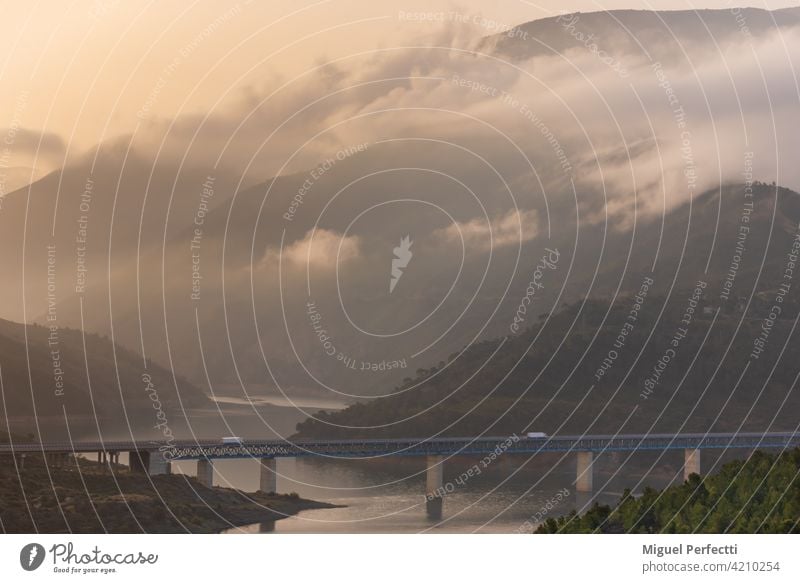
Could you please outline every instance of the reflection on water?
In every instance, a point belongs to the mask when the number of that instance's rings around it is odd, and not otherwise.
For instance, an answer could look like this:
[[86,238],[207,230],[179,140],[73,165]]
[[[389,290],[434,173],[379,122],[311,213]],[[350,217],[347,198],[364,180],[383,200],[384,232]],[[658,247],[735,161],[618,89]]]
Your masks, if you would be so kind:
[[348,405],[340,400],[332,399],[326,399],[315,397],[294,397],[290,398],[283,395],[273,395],[271,396],[252,396],[248,398],[229,396],[213,396],[211,399],[216,402],[222,404],[245,405],[259,407],[257,406],[269,405],[317,410],[339,410],[343,409]]
[[[514,533],[531,530],[523,526],[554,495],[556,491],[533,491],[522,500],[510,493],[497,493],[473,492],[466,494],[453,494],[446,498],[443,518],[439,521],[432,521],[425,516],[425,504],[420,502],[421,496],[393,495],[374,497],[343,498],[334,501],[338,504],[346,504],[347,508],[339,508],[304,511],[298,515],[277,521],[230,529],[228,533],[423,533]],[[569,512],[575,505],[574,501],[552,511],[554,516]],[[581,496],[584,506],[589,500],[589,496]]]
[[[273,522],[231,529],[227,532],[266,533],[416,533],[420,532],[449,533],[517,533],[565,487],[570,493],[545,513],[545,517],[564,514],[575,508],[583,508],[590,502],[591,496],[576,493],[570,479],[572,472],[562,471],[537,484],[537,472],[519,472],[511,478],[518,467],[505,464],[456,486],[445,498],[443,518],[437,522],[426,517],[425,498],[424,460],[405,460],[399,467],[371,464],[362,460],[334,461],[299,459],[280,459],[278,465],[278,490],[282,492],[296,492],[305,498],[337,504],[345,507],[304,511],[298,515]],[[215,462],[215,485],[253,491],[258,489],[258,462],[254,460],[228,460]],[[195,471],[193,462],[179,462],[174,469],[193,475]],[[452,475],[446,471],[445,482],[453,481],[462,470],[453,462]],[[618,494],[599,494],[596,499],[605,503],[618,499]]]

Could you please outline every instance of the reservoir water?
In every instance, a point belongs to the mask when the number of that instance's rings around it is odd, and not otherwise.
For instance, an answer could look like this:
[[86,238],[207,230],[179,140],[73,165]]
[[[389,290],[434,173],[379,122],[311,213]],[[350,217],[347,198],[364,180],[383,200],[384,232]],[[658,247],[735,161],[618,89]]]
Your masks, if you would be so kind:
[[[452,484],[452,490],[445,495],[443,517],[439,520],[430,520],[426,514],[424,472],[424,460],[403,461],[400,468],[390,468],[362,461],[335,461],[300,459],[280,459],[278,465],[278,490],[283,493],[297,492],[301,497],[343,506],[338,508],[311,510],[274,522],[232,528],[225,532],[238,533],[511,533],[529,531],[536,517],[555,517],[586,506],[593,497],[576,492],[566,471],[555,473],[537,485],[536,475],[521,471],[509,478],[516,468],[507,463],[493,471],[456,483],[463,468],[457,467],[445,474],[445,484]],[[259,466],[257,460],[228,460],[215,462],[215,485],[253,491],[258,489]],[[173,470],[195,475],[194,462],[178,462]],[[619,492],[595,494],[594,499],[604,503],[614,502],[619,496]]]
[[[607,461],[596,457],[595,486],[598,490],[593,496],[575,491],[576,468],[574,455],[557,456],[537,461],[518,455],[502,456],[477,475],[464,479],[465,473],[481,460],[456,456],[445,463],[444,482],[451,485],[444,499],[444,510],[442,520],[431,520],[425,515],[425,458],[385,458],[381,460],[332,460],[304,458],[280,458],[277,464],[279,493],[295,492],[304,498],[339,505],[339,508],[311,510],[271,523],[232,528],[227,532],[326,533],[510,533],[528,530],[537,517],[545,518],[558,516],[587,507],[593,501],[614,504],[626,486],[639,492],[645,485],[661,488],[680,475],[680,454],[666,456],[673,464],[664,468],[665,459],[654,463],[664,471],[643,468],[649,477],[641,482],[621,455]],[[211,415],[208,420],[194,416],[194,424],[198,435],[238,435],[245,439],[265,438],[268,434],[262,420],[252,415],[251,404],[269,400],[269,406],[259,411],[272,428],[280,430],[281,436],[290,435],[296,423],[306,418],[291,407],[274,407],[281,402],[275,395],[251,397],[247,401],[228,395],[217,397],[218,404],[230,407],[224,412],[230,427],[218,427],[219,420]],[[260,461],[254,459],[214,461],[214,485],[249,492],[259,490]],[[173,463],[173,471],[196,476],[196,461]],[[303,405],[310,407],[342,408],[343,404],[308,398]],[[601,477],[602,467],[612,478]],[[646,458],[648,454],[637,454],[637,458]]]

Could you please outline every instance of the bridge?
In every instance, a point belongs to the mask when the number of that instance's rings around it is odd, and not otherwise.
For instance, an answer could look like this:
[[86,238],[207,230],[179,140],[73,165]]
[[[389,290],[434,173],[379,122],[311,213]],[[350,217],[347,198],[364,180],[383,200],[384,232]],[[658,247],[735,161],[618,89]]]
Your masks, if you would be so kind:
[[43,454],[54,465],[62,463],[72,455],[97,453],[98,461],[119,463],[119,453],[128,451],[130,470],[154,475],[169,473],[171,460],[197,460],[197,479],[206,486],[213,486],[213,459],[260,459],[260,490],[271,493],[277,490],[277,458],[308,457],[337,459],[376,458],[395,456],[424,456],[427,460],[426,496],[428,515],[441,516],[444,492],[443,467],[446,459],[453,456],[487,456],[491,459],[508,454],[535,454],[548,452],[575,453],[577,460],[576,491],[592,492],[594,455],[607,452],[684,450],[684,478],[701,471],[701,451],[705,449],[786,449],[800,446],[800,432],[774,432],[767,433],[620,434],[614,435],[547,436],[520,436],[465,438],[404,438],[329,440],[243,440],[233,443],[214,441],[173,441],[168,443],[127,441],[116,441],[69,443],[17,443],[0,445],[0,454],[13,455],[23,458],[27,454]]

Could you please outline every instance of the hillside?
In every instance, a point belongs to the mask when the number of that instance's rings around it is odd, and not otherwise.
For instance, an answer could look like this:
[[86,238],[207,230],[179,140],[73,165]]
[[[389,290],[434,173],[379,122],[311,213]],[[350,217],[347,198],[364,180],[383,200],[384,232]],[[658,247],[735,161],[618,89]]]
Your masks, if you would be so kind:
[[3,392],[2,415],[16,432],[37,434],[34,417],[43,433],[42,440],[66,438],[65,421],[69,422],[73,432],[79,427],[96,424],[106,437],[125,431],[127,424],[135,430],[153,427],[158,421],[155,406],[159,404],[166,415],[175,418],[183,408],[201,407],[210,403],[202,391],[184,379],[175,379],[169,371],[150,362],[145,363],[141,356],[115,345],[107,338],[73,329],[63,328],[53,329],[35,324],[27,326],[0,319],[0,366]]
[[[638,229],[625,249],[624,239],[612,240],[604,251],[608,258],[589,298],[554,309],[554,314],[519,334],[475,343],[436,366],[420,368],[391,394],[297,426],[300,436],[365,435],[506,434],[528,428],[562,433],[664,430],[703,430],[789,428],[794,427],[790,411],[800,403],[794,384],[799,364],[789,356],[800,347],[793,329],[800,295],[800,282],[793,280],[800,210],[800,196],[790,190],[756,183],[752,198],[745,198],[743,185],[728,185],[706,193],[669,213],[662,223]],[[676,354],[661,375],[654,368],[673,344],[678,328],[688,329],[675,348]],[[693,307],[689,326],[681,325],[699,280],[705,282]],[[764,353],[752,356],[755,341],[761,337],[764,327],[770,328]],[[658,375],[658,387],[645,399],[640,394],[653,374]],[[628,318],[637,295],[641,295],[641,309],[632,323]],[[617,354],[609,370],[597,375],[612,350]],[[626,323],[630,325],[621,348],[617,340]],[[749,213],[741,210],[752,201]],[[614,297],[615,283],[621,291]]]
[[0,531],[8,533],[212,533],[235,526],[278,520],[309,508],[328,508],[332,505],[299,498],[296,494],[281,495],[263,492],[247,493],[228,488],[208,488],[193,478],[183,475],[148,476],[132,473],[124,466],[112,466],[113,475],[108,467],[83,459],[64,467],[45,466],[38,456],[28,456],[24,469],[17,474],[11,466],[0,466]]
[[703,477],[694,474],[682,485],[670,487],[660,492],[647,487],[641,496],[635,497],[627,490],[616,506],[596,505],[581,516],[573,512],[557,519],[551,518],[539,527],[538,533],[800,533],[800,483],[796,478],[800,468],[800,448],[775,455],[757,452],[745,461],[734,461],[726,464],[714,475]]
[[770,310],[769,303],[755,299],[745,314],[733,303],[723,304],[710,293],[699,296],[688,327],[682,323],[695,290],[683,290],[670,296],[646,295],[634,323],[628,318],[637,300],[631,295],[620,296],[615,302],[591,301],[573,303],[518,335],[470,345],[462,355],[428,369],[423,369],[386,397],[354,405],[337,413],[324,413],[297,426],[298,437],[339,437],[508,435],[532,429],[552,434],[723,431],[793,430],[800,397],[794,386],[800,365],[794,355],[800,348],[800,341],[792,332],[799,306],[796,290],[785,302],[782,318],[774,322],[765,350],[754,359],[752,350]]

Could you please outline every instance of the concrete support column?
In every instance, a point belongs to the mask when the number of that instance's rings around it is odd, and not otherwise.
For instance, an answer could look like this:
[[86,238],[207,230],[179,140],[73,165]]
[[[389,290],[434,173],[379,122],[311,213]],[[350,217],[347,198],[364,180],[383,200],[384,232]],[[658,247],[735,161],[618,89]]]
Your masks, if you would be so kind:
[[150,461],[150,453],[147,451],[129,451],[129,466],[131,472],[144,474],[148,473]]
[[209,488],[213,487],[213,461],[207,458],[198,459],[197,466],[197,479],[200,483]]
[[579,492],[593,492],[593,452],[577,452],[577,467],[576,490]]
[[267,493],[272,493],[277,492],[277,473],[276,469],[277,465],[277,460],[274,458],[261,458],[260,463],[260,491]]
[[47,465],[54,468],[58,468],[67,465],[67,462],[69,454],[65,453],[45,453]]
[[688,480],[689,476],[694,473],[699,475],[701,472],[701,450],[697,449],[686,449],[684,452],[684,480]]
[[[132,472],[153,475],[161,475],[171,473],[171,469],[170,462],[166,460],[160,451],[155,450],[153,451],[133,451],[129,452],[129,467]],[[117,453],[117,463],[120,461]]]
[[149,475],[163,475],[171,473],[171,463],[165,459],[161,451],[151,451],[149,456],[148,471]]
[[443,498],[444,494],[443,481],[444,456],[429,455],[427,459],[426,486],[426,507],[428,519],[441,519],[443,512]]

